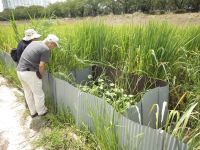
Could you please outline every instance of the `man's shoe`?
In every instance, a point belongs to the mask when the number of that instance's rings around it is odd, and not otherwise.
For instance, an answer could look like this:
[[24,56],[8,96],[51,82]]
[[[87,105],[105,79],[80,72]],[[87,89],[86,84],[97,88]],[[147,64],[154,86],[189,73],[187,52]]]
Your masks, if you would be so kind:
[[37,115],[38,117],[38,113],[33,114],[35,115],[31,115],[32,118],[36,117]]

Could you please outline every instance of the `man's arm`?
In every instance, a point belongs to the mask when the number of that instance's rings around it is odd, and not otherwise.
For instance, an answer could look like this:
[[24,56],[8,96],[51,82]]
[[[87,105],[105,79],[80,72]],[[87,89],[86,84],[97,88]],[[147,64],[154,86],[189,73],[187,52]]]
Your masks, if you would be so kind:
[[39,72],[42,76],[44,74],[45,70],[45,62],[41,61],[40,60],[39,68]]
[[39,69],[39,76],[41,76],[41,79],[43,74],[44,74],[45,70],[45,65],[49,60],[49,56],[50,52],[48,51],[44,51],[46,52],[42,53],[40,60]]

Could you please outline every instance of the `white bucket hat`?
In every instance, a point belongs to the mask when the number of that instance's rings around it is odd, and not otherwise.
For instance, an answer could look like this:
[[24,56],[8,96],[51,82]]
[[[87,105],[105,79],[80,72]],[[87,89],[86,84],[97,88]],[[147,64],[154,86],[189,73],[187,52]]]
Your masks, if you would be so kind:
[[49,34],[45,40],[46,41],[50,42],[54,42],[57,46],[58,48],[59,46],[58,41],[59,43],[59,39],[56,35],[52,34]]
[[34,29],[29,29],[25,31],[25,38],[24,36],[23,40],[28,41],[35,39],[39,39],[37,38],[41,37],[41,35],[37,33]]

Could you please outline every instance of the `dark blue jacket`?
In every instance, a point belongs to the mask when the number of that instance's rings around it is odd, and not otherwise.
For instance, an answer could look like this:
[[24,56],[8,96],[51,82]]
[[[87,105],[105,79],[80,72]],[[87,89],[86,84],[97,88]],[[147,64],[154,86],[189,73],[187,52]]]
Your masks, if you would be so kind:
[[31,41],[27,41],[21,40],[23,41],[20,41],[18,45],[16,50],[17,54],[17,63],[18,63],[22,54],[24,50],[32,41],[30,40]]

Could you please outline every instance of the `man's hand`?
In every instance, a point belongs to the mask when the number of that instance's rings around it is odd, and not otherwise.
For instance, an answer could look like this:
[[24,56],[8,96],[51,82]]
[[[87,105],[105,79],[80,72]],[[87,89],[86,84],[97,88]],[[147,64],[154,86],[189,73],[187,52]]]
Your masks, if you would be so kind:
[[39,79],[42,79],[42,76],[38,70],[36,73],[36,74]]

